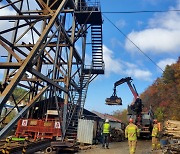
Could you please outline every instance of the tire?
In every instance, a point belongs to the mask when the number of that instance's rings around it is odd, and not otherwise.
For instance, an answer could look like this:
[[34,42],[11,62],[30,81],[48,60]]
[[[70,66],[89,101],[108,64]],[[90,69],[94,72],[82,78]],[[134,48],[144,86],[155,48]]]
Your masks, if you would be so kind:
[[45,151],[45,153],[49,154],[52,153],[53,150],[52,147],[47,147]]

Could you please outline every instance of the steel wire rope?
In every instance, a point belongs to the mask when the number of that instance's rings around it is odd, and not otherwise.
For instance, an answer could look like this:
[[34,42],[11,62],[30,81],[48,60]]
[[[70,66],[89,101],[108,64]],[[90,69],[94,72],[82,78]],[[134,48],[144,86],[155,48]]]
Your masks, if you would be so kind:
[[108,13],[111,14],[112,13],[113,15],[113,13],[117,14],[122,13],[120,14],[125,14],[138,13],[158,13],[171,12],[180,12],[180,10],[176,9],[174,10],[151,10],[147,11],[143,10],[137,11],[107,11],[105,12],[105,11],[101,13]]
[[158,68],[163,72],[165,71],[153,61],[147,54],[140,49],[141,48],[137,46],[130,38],[117,27],[112,21],[103,14],[103,15],[116,29],[129,41],[143,54],[145,56]]

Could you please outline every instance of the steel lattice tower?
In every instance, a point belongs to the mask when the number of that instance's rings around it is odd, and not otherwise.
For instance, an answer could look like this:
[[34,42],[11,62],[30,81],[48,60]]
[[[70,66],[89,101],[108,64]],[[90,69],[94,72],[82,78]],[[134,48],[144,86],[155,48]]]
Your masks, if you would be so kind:
[[[4,76],[1,80],[0,89],[0,107],[1,115],[4,107],[8,100],[12,100],[14,105],[12,109],[16,108],[19,113],[1,130],[0,135],[1,139],[9,130],[11,130],[20,118],[26,116],[27,118],[33,116],[36,104],[38,102],[45,99],[50,101],[43,104],[45,105],[54,103],[58,112],[62,127],[63,136],[67,135],[66,134],[72,118],[75,113],[80,117],[82,113],[89,83],[99,74],[104,74],[104,68],[102,48],[102,20],[101,13],[98,1],[88,2],[84,0],[7,0],[0,3],[0,19],[2,25],[0,29],[0,70],[4,72]],[[15,99],[14,96],[14,92],[17,87],[26,90],[25,95]],[[18,105],[25,97],[27,101],[23,108],[19,109]],[[86,66],[87,62],[86,54],[90,54],[92,58],[91,59],[88,67]],[[3,117],[1,116],[1,124],[10,113],[6,113]],[[63,105],[59,105],[61,97]],[[41,111],[41,114],[46,114],[46,111]],[[2,12],[6,12],[4,16]],[[51,98],[54,98],[53,102]]]

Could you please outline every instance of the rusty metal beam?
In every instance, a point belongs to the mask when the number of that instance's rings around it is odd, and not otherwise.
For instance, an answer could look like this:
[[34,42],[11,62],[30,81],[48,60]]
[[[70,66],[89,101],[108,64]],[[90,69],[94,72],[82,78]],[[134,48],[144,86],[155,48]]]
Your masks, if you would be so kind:
[[6,33],[17,29],[18,28],[24,27],[30,25],[31,25],[38,22],[42,20],[44,20],[44,18],[40,19],[34,20],[31,22],[22,24],[15,27],[10,28],[2,31],[1,30],[0,35]]
[[22,63],[8,62],[0,62],[0,69],[18,69],[22,64]]
[[[20,15],[22,15],[21,11],[13,4],[11,0],[6,0],[10,5],[11,3],[12,8]],[[42,35],[36,30],[37,29],[33,27],[33,29],[38,35]],[[29,22],[29,26],[30,24],[29,20],[25,19],[24,19],[28,24]]]
[[[64,33],[67,40],[70,44],[72,46],[74,45],[74,41],[72,41],[70,37],[68,35],[65,29],[61,23],[60,24],[61,28],[63,32]],[[77,52],[76,48],[72,47],[74,48],[74,50],[73,54],[76,59],[79,63],[82,63],[82,60],[78,52]]]
[[0,9],[2,9],[16,3],[21,1],[22,0],[18,0],[16,1],[15,1],[4,6],[0,7]]
[[[2,36],[0,34],[0,40],[1,40],[11,47],[15,46],[14,45]],[[23,52],[23,51],[16,47],[14,47],[15,50],[21,54],[26,57],[27,55],[27,54]]]
[[67,89],[59,85],[52,80],[45,76],[39,72],[32,68],[28,69],[28,71],[36,76],[42,80],[47,82],[48,84],[52,85],[61,90],[67,93]]
[[19,63],[22,59],[9,47],[2,41],[0,39],[0,44],[12,55],[15,59],[16,57],[16,59]]
[[[30,10],[24,11],[24,10],[20,12],[23,14],[37,14],[38,15],[43,13],[43,10]],[[73,13],[74,11],[74,9],[64,9],[63,8],[62,13]],[[54,11],[53,8],[52,11]]]
[[[55,46],[62,47],[67,47],[70,45],[68,44],[63,44],[65,43],[61,44],[50,43],[45,46],[47,47],[57,47]],[[36,45],[34,44],[16,44],[13,46],[18,47],[32,47]],[[44,45],[46,44],[41,44]]]
[[17,15],[12,15],[10,16],[0,16],[0,20],[22,20],[29,19],[27,20],[34,19],[41,19],[41,18],[45,19],[49,19],[52,17],[49,15],[37,15],[39,16],[35,15],[23,15],[15,16]]

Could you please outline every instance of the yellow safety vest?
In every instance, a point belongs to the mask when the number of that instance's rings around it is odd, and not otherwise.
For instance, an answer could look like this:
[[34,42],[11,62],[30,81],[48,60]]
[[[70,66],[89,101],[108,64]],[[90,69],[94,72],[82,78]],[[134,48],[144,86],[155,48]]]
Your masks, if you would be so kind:
[[156,124],[154,124],[152,132],[152,137],[157,137],[158,136],[159,128],[158,130],[158,125]]
[[104,123],[103,126],[103,133],[110,133],[110,124],[108,123]]
[[132,141],[137,140],[137,136],[139,136],[139,130],[137,126],[133,124],[130,124],[126,127],[125,132],[125,137],[128,138],[129,141]]

